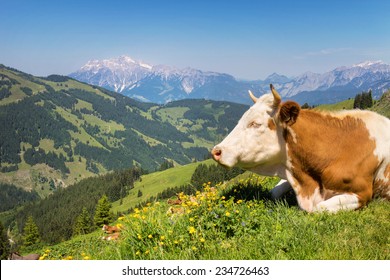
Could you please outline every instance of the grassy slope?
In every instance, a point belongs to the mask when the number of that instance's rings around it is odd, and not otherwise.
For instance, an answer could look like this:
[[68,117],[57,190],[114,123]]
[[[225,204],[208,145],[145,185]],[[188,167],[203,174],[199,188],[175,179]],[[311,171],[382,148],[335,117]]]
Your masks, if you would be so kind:
[[354,99],[352,98],[338,103],[332,104],[327,104],[319,105],[316,109],[331,111],[334,111],[347,109],[353,109],[353,107]]
[[[190,183],[191,177],[196,168],[200,163],[211,164],[214,162],[212,160],[208,160],[204,162],[193,163],[186,165],[168,169],[160,172],[156,172],[142,176],[141,181],[137,181],[133,189],[129,193],[122,201],[118,201],[114,202],[112,210],[114,213],[119,212],[125,212],[129,209],[134,208],[138,204],[148,199],[153,196],[155,196],[165,190],[165,189],[183,185]],[[143,195],[140,197],[138,197],[138,192],[141,191]]]
[[390,224],[388,217],[390,203],[379,200],[372,201],[368,207],[360,210],[335,214],[322,213],[312,214],[301,211],[295,206],[267,201],[267,192],[278,179],[259,177],[246,172],[245,174],[225,185],[217,185],[218,192],[213,192],[208,184],[203,192],[196,193],[196,202],[188,197],[182,197],[184,206],[174,206],[184,210],[184,214],[166,214],[170,206],[163,202],[157,202],[124,217],[116,222],[124,226],[120,240],[111,242],[102,240],[103,234],[100,230],[85,236],[79,236],[69,241],[41,250],[44,259],[173,259],[390,259],[390,239],[388,235]]

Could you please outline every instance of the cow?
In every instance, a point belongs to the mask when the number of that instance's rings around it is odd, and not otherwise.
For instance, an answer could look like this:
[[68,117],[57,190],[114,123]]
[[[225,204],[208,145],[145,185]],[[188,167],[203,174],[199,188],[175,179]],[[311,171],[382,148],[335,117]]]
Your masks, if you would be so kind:
[[291,187],[294,191],[300,208],[308,212],[319,212],[323,211],[334,212],[341,210],[352,210],[362,208],[375,196],[390,200],[390,120],[374,112],[361,110],[345,110],[337,112],[326,112],[318,110],[303,109],[294,101],[282,101],[280,96],[271,83],[271,92],[258,98],[249,91],[250,96],[254,103],[241,118],[236,126],[224,140],[213,148],[211,153],[215,161],[228,168],[238,166],[256,173],[267,176],[277,176],[284,180],[280,184],[276,193],[284,193]]
[[115,233],[121,231],[121,229],[117,226],[111,226],[104,224],[102,228],[102,229],[105,233],[110,234]]

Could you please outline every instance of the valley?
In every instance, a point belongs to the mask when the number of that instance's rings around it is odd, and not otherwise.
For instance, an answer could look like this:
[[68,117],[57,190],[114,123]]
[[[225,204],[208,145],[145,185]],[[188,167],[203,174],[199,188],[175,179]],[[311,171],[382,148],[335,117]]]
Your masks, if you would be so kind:
[[29,190],[36,190],[43,198],[56,189],[76,183],[84,178],[109,171],[137,166],[149,171],[155,171],[163,161],[168,160],[180,165],[203,159],[208,156],[209,149],[231,129],[248,106],[221,101],[191,100],[184,102],[179,101],[162,105],[140,102],[102,88],[81,83],[67,77],[53,75],[46,78],[35,77],[3,66],[0,69],[5,96],[0,100],[0,120],[3,137],[0,141],[1,152],[0,181],[14,184]]

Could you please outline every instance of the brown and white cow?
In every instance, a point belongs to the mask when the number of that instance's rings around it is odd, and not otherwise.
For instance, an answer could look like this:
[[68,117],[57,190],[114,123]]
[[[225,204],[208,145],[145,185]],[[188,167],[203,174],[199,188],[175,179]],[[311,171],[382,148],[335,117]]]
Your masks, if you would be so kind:
[[300,207],[308,212],[321,211],[337,212],[342,209],[357,209],[367,204],[376,195],[390,200],[390,120],[373,112],[357,110],[347,110],[333,113],[301,109],[297,103],[292,101],[282,102],[280,96],[271,84],[271,93],[257,98],[250,92],[251,97],[255,104],[245,113],[231,133],[219,144],[214,147],[212,151],[213,158],[220,164],[228,167],[239,166],[245,169],[264,175],[277,176],[288,181],[295,193]]

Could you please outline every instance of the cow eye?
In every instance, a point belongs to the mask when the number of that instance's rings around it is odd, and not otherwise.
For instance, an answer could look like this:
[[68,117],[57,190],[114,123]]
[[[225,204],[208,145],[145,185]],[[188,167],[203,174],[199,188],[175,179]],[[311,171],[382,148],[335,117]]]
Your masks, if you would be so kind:
[[253,121],[249,123],[248,127],[251,128],[257,128],[261,126],[262,125],[256,122],[257,121]]

